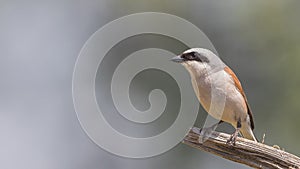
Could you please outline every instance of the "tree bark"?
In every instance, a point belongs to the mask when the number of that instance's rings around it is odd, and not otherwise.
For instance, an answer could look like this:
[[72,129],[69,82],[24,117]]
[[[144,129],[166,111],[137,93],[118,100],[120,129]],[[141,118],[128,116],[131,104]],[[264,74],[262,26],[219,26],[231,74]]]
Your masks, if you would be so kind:
[[[300,169],[300,158],[294,155],[279,149],[260,143],[249,140],[244,138],[238,137],[235,144],[236,145],[228,144],[227,141],[230,137],[230,134],[220,133],[213,130],[209,138],[200,133],[198,128],[193,127],[185,138],[184,137],[183,143],[190,146],[216,155],[229,160],[239,163],[247,165],[254,168],[265,168],[280,169],[284,168],[291,169]],[[204,140],[202,139],[206,140],[202,143],[200,143],[199,140]]]

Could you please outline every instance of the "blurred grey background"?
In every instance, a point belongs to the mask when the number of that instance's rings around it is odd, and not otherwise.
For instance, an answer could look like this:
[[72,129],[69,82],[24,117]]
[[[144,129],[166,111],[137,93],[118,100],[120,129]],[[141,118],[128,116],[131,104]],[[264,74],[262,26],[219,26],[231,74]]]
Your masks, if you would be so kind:
[[[85,42],[94,32],[107,23],[122,16],[138,12],[147,12],[151,11],[169,13],[183,18],[198,26],[211,40],[222,59],[234,70],[241,80],[254,114],[256,127],[255,134],[261,140],[263,134],[266,133],[266,143],[270,145],[276,144],[288,151],[300,156],[299,138],[300,116],[300,106],[299,102],[300,92],[300,56],[300,10],[300,1],[294,0],[263,2],[256,0],[230,0],[225,2],[205,0],[155,0],[151,1],[141,0],[76,0],[54,0],[34,1],[0,0],[0,7],[0,156],[0,168],[61,169],[136,169],[149,169],[156,168],[160,169],[183,168],[191,169],[228,168],[248,168],[242,165],[236,164],[181,144],[169,151],[159,156],[143,159],[130,159],[116,156],[103,150],[93,143],[83,131],[76,117],[72,101],[72,75],[75,62],[79,52]],[[201,108],[195,125],[201,126],[207,114]],[[175,115],[165,118],[166,123],[160,123],[163,128],[172,121]],[[228,125],[221,125],[219,130],[232,131]],[[157,37],[143,37],[148,41],[160,41]],[[161,75],[161,79],[171,83],[172,79],[164,77],[169,75]],[[138,108],[142,109],[147,108],[147,103],[143,104]],[[139,93],[139,87],[136,92],[133,85],[132,93]],[[175,44],[172,51],[179,51]],[[153,128],[151,135],[158,132]],[[142,80],[143,75],[136,78]],[[146,86],[147,91],[152,87]]]

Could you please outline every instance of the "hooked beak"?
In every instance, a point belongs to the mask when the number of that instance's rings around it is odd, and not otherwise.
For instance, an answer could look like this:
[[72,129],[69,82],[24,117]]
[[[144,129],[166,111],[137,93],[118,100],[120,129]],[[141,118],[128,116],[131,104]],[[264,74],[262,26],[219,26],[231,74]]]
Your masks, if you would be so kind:
[[185,61],[184,59],[179,56],[181,55],[177,56],[176,56],[171,59],[171,61],[178,63],[181,63]]

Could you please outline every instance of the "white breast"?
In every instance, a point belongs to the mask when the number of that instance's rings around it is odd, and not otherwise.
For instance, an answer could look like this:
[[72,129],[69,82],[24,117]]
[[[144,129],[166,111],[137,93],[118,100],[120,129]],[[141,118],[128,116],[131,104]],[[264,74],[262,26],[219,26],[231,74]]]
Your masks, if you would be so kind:
[[196,61],[189,61],[182,64],[189,72],[191,76],[191,79],[194,90],[197,97],[204,109],[212,116],[217,119],[221,119],[235,126],[237,119],[247,119],[247,107],[244,99],[242,95],[235,86],[235,84],[231,76],[223,69],[227,65],[223,64],[213,68],[208,64],[204,63],[200,63]]
[[220,71],[204,76],[195,76],[192,78],[192,84],[198,99],[206,111],[212,116],[217,119],[221,119],[224,121],[231,122],[235,121],[234,116],[239,116],[242,114],[246,114],[244,104],[244,98],[236,88],[234,83],[229,74],[224,71]]

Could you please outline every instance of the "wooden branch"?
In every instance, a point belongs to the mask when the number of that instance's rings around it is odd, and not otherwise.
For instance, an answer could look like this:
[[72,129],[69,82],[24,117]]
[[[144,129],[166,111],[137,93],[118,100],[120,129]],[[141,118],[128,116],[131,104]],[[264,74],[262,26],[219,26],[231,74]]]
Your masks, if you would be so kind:
[[[231,135],[214,131],[213,130],[209,138],[204,138],[204,136],[199,133],[199,128],[193,127],[183,141],[183,143],[190,146],[216,155],[229,160],[243,164],[247,165],[254,168],[269,168],[280,169],[284,168],[289,169],[300,169],[300,158],[294,155],[279,149],[260,143],[254,142],[250,140],[238,137],[235,145],[226,144],[230,136]],[[202,140],[205,139],[204,143],[199,143],[199,140]]]

